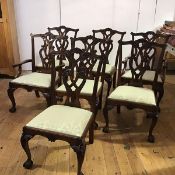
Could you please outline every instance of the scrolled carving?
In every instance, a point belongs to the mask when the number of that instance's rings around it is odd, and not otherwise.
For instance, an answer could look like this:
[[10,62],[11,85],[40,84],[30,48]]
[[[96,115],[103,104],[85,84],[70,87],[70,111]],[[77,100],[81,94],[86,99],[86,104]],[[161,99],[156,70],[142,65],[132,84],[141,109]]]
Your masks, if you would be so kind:
[[[155,58],[157,50],[156,48],[161,45],[159,45],[153,42],[149,42],[143,39],[138,39],[140,40],[122,42],[121,41],[122,45],[131,45],[131,53],[129,57],[128,56],[129,69],[130,69],[132,74],[132,78],[130,84],[137,86],[142,86],[142,78],[146,70],[150,69],[150,62],[152,62]],[[160,46],[163,47],[163,45]]]
[[78,48],[74,48],[66,52],[65,56],[69,61],[69,66],[65,67],[62,73],[63,78],[63,82],[65,86],[67,93],[66,105],[67,104],[68,104],[72,106],[80,106],[79,98],[78,98],[83,87],[91,71],[90,70],[95,64],[97,60],[97,59],[93,53],[85,52],[85,51]]

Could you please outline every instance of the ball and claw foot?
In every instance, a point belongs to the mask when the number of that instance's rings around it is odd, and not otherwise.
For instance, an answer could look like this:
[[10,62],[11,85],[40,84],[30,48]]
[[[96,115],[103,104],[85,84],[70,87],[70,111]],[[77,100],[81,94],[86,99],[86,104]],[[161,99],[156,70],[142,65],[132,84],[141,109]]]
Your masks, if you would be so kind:
[[29,169],[32,167],[33,163],[33,161],[31,160],[27,160],[23,165],[24,168]]
[[9,109],[9,112],[13,113],[16,112],[16,107],[13,107]]
[[155,142],[155,137],[153,135],[149,135],[148,138],[148,142],[153,143]]
[[104,127],[103,130],[104,133],[109,133],[109,127]]

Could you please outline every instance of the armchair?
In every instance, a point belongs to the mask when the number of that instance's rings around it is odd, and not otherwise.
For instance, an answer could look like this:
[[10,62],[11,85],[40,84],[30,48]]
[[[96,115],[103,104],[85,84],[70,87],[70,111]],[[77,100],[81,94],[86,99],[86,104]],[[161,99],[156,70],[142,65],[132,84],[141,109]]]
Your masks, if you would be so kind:
[[[7,92],[12,104],[12,107],[8,110],[11,112],[15,112],[16,110],[16,104],[14,96],[14,91],[19,88],[21,88],[25,89],[30,92],[30,91],[34,90],[36,94],[37,97],[39,97],[39,91],[43,94],[46,99],[48,107],[50,104],[51,106],[51,100],[50,95],[52,87],[51,86],[51,81],[55,81],[55,77],[52,77],[51,74],[52,67],[53,67],[51,58],[49,56],[49,52],[59,43],[65,42],[66,38],[60,37],[54,35],[49,32],[48,32],[44,34],[39,34],[31,35],[32,53],[32,59],[26,60],[21,63],[17,64],[13,66],[14,68],[18,67],[18,73],[15,79],[14,79],[9,82],[9,86]],[[32,63],[32,73],[29,73],[25,75],[21,75],[22,71],[22,66],[27,63]],[[40,42],[42,42],[42,44],[36,53],[35,42],[36,39],[40,39]],[[36,57],[40,59],[41,59],[42,67],[38,67],[36,64]],[[59,70],[62,66],[61,64],[55,67],[55,69]]]
[[[130,41],[120,42],[120,48],[119,71],[119,75],[118,86],[108,97],[104,109],[104,114],[106,125],[103,130],[105,132],[109,132],[109,127],[108,110],[112,107],[117,106],[117,112],[120,113],[120,105],[125,106],[131,109],[135,108],[139,108],[151,113],[152,118],[152,122],[149,130],[148,141],[153,143],[155,139],[152,133],[155,126],[157,122],[158,116],[158,106],[157,108],[155,93],[156,95],[158,80],[159,68],[161,63],[163,59],[164,54],[166,45],[147,41],[142,39],[138,39],[140,40]],[[128,86],[123,84],[121,81],[122,56],[123,51],[122,47],[126,45],[131,45],[131,53],[128,58],[129,68],[131,72],[131,77],[128,82]],[[154,57],[159,54],[159,59],[157,67],[155,67],[155,72],[152,85],[152,89],[150,89],[143,87],[144,83],[143,78],[144,75],[147,70],[147,68],[150,64],[150,62],[154,60]],[[158,52],[157,48],[159,49],[159,53]]]
[[[153,31],[149,31],[145,33],[131,33],[133,41],[139,38],[140,39],[142,38],[146,40],[146,41],[158,43],[163,44],[167,44],[169,37],[168,35],[164,35],[159,33],[154,33]],[[162,98],[164,94],[164,86],[166,71],[167,64],[165,59],[163,58],[160,64],[158,76],[157,90],[156,93],[158,110],[160,111],[160,109],[159,105]],[[147,67],[147,69],[144,74],[142,80],[145,85],[151,85],[154,83],[155,69],[156,68],[160,58],[158,57],[160,56],[157,52],[157,54]],[[123,59],[123,68],[122,73],[121,82],[125,83],[129,83],[127,82],[130,81],[131,77],[131,70],[127,70],[128,64],[128,60],[126,57],[124,61]],[[159,51],[160,50],[156,51],[159,52]]]

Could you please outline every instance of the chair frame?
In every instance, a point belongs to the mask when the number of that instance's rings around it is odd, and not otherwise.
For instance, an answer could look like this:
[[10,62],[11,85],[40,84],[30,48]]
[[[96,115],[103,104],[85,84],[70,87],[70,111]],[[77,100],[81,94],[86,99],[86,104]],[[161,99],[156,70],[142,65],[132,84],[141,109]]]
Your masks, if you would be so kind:
[[[48,138],[49,141],[54,142],[57,140],[62,140],[68,142],[76,154],[77,156],[78,164],[77,175],[83,175],[82,171],[81,170],[84,159],[86,148],[85,138],[87,134],[88,130],[89,132],[89,143],[93,145],[94,139],[94,116],[92,112],[92,115],[81,137],[68,135],[66,134],[56,132],[52,132],[47,130],[43,130],[34,128],[31,128],[27,126],[23,127],[23,132],[21,138],[21,144],[23,148],[27,155],[27,159],[24,163],[23,166],[28,169],[32,168],[33,162],[31,158],[31,154],[28,143],[30,139],[32,139],[35,135],[39,135]],[[66,54],[69,58],[72,57],[72,53],[80,53],[82,58],[78,60],[79,61],[75,60],[74,59],[73,64],[71,64],[63,70],[62,77],[63,75],[63,81],[66,88],[67,94],[67,98],[65,102],[65,105],[76,107],[80,108],[80,104],[79,100],[80,96],[79,94],[85,83],[88,70],[86,66],[87,65],[83,63],[83,59],[90,57],[93,59],[92,54],[88,53],[83,54],[85,52],[80,49],[76,48],[69,51],[66,51]],[[71,84],[68,84],[68,81],[69,77],[72,78],[72,69],[74,72],[74,68],[78,61],[81,62],[79,68],[76,70],[79,70],[75,79],[71,79]],[[83,80],[82,82],[78,87],[76,84],[77,80],[80,76]],[[56,74],[56,70],[54,68],[52,73],[55,75]],[[52,52],[51,54],[55,55],[59,53],[57,52]],[[53,57],[52,61],[55,62],[55,58]],[[74,91],[70,88],[75,87]],[[53,95],[53,99],[55,97],[54,93]],[[79,69],[80,67],[81,65],[81,69]],[[101,65],[102,67],[102,62]]]
[[[131,51],[131,55],[128,59],[132,74],[132,77],[129,83],[130,86],[143,87],[144,83],[142,78],[147,68],[147,66],[154,55],[153,55],[150,60],[145,56],[141,56],[141,62],[136,68],[133,67],[133,63],[134,61],[138,61],[138,55],[134,54],[134,49],[138,47],[138,46],[141,48],[142,47],[148,50],[150,44],[150,48],[155,47],[153,48],[157,47],[161,48],[160,60],[159,60],[154,79],[153,87],[152,88],[155,94],[156,94],[157,79],[158,77],[159,69],[159,65],[160,65],[163,58],[166,45],[162,44],[154,43],[149,42],[143,39],[139,39],[141,40],[120,42],[120,47],[119,45],[120,52],[119,67],[119,71],[118,69],[119,75],[118,84],[119,86],[123,84],[121,81],[122,58],[122,46],[125,45],[131,45],[132,47]],[[142,104],[127,102],[129,101],[124,101],[112,99],[107,98],[105,106],[103,110],[104,117],[105,119],[106,125],[103,129],[103,132],[109,132],[109,127],[108,110],[109,110],[114,107],[117,106],[117,113],[120,113],[120,105],[125,106],[131,109],[135,108],[139,108],[151,113],[152,121],[151,125],[149,129],[148,141],[150,142],[154,142],[155,138],[153,134],[152,134],[157,122],[158,116],[158,107],[156,106],[151,106]],[[137,44],[139,44],[139,42],[143,44],[142,45],[141,47]],[[137,68],[139,71],[139,73],[136,72]],[[156,53],[156,50],[154,50],[154,54]],[[145,61],[145,65],[141,63],[144,63]]]
[[[135,37],[139,37],[145,39],[146,41],[151,42],[160,43],[160,41],[162,38],[164,42],[161,44],[167,44],[168,40],[170,36],[171,35],[164,35],[160,33],[156,33],[152,31],[148,31],[144,33],[143,32],[137,33],[135,33],[131,32],[133,42],[134,40],[135,42]],[[161,75],[161,78],[162,82],[157,82],[157,91],[156,91],[158,111],[160,112],[160,105],[159,107],[160,102],[163,97],[164,93],[164,85],[166,72],[167,66],[167,62],[164,58],[159,66],[159,75]],[[123,75],[126,69],[127,71],[127,57],[123,62],[124,67],[122,71],[122,73]],[[148,80],[142,80],[145,85],[152,85],[153,83],[152,81]],[[129,81],[127,78],[123,77],[121,77],[121,82],[126,83],[130,82]],[[154,65],[156,60],[153,60],[152,64],[150,66],[150,70],[154,70],[155,65]]]

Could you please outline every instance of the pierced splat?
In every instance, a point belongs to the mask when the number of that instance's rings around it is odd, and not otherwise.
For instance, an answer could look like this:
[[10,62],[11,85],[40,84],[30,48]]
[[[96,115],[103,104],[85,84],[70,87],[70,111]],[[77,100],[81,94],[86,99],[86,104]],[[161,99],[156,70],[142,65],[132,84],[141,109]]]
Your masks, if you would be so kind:
[[111,50],[112,45],[112,41],[110,40],[107,41],[102,39],[97,38],[93,37],[95,36],[89,35],[85,37],[81,37],[75,38],[76,39],[71,38],[71,43],[75,43],[75,47],[78,46],[82,48],[85,52],[94,53],[96,53],[98,55],[105,55],[107,60],[109,54]]
[[84,85],[86,81],[86,80],[91,74],[92,69],[95,64],[97,60],[97,56],[95,54],[87,52],[78,48],[74,48],[69,51],[66,52],[65,56],[69,61],[69,66],[65,67],[62,74],[63,78],[63,82],[65,86],[67,92],[67,96],[66,103],[68,105],[80,107],[79,96],[80,92]]
[[[68,41],[70,42],[70,37],[75,38],[77,37],[77,32],[78,34],[79,29],[75,29],[64,26],[61,26],[57,27],[52,27],[50,28],[49,26],[48,31],[56,35],[64,37],[68,37]],[[72,42],[71,48],[74,48],[74,44]]]
[[48,32],[42,35],[40,35],[43,40],[43,45],[41,45],[41,50],[40,48],[39,53],[43,67],[49,69],[47,68],[51,68],[52,62],[50,57],[49,56],[50,51],[53,49],[54,49],[53,43],[55,39],[55,36]]
[[[152,31],[150,31],[143,33],[144,32],[139,33],[135,33],[131,32],[132,38],[133,41],[137,39],[144,39],[149,42],[153,42],[162,44],[166,44],[168,41],[169,37],[168,35],[164,35],[160,33],[156,33]],[[156,68],[158,60],[159,59],[158,56],[154,58],[150,64],[149,69],[153,70],[155,66]]]
[[138,39],[140,40],[132,41],[121,42],[123,46],[124,45],[130,45],[132,46],[131,53],[130,57],[128,57],[129,69],[131,70],[132,76],[131,81],[130,79],[130,84],[132,85],[139,86],[143,86],[142,79],[143,76],[146,70],[150,69],[150,62],[155,59],[156,53],[157,52],[156,47],[157,47],[156,43],[152,43],[147,41],[143,39]]

